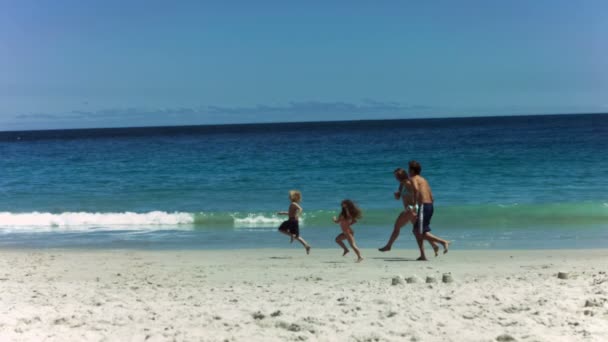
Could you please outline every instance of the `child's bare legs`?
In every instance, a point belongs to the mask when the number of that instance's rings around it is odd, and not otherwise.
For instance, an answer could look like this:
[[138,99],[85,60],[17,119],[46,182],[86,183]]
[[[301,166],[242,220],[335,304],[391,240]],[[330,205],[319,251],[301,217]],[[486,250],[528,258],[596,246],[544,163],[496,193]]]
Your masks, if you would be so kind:
[[344,251],[343,256],[350,252],[344,243],[343,240],[347,239],[346,235],[344,233],[340,233],[335,239],[335,242],[342,247]]
[[422,234],[414,232],[416,233],[414,233],[420,252],[420,257],[416,260],[421,261],[425,261],[427,260],[425,255],[423,243],[424,241],[424,237]]
[[391,235],[387,244],[383,247],[378,250],[382,252],[390,251],[394,242],[395,242],[398,237],[400,233],[400,230],[404,225],[413,220],[415,217],[411,211],[403,211],[398,217],[394,225],[394,229]]
[[355,242],[354,239],[353,235],[349,234],[348,233],[346,237],[350,245],[355,252],[358,258],[356,262],[359,262],[363,260],[363,259],[361,256],[360,251]]
[[306,249],[306,253],[309,254],[310,252],[311,246],[303,239],[299,236],[297,237],[289,232],[285,230],[279,230],[279,232],[284,234],[290,237],[291,241],[296,240],[300,242],[304,247]]
[[450,241],[445,240],[435,236],[429,232],[428,232],[424,234],[424,239],[425,239],[430,242],[428,243],[434,244],[438,243],[442,245],[444,249],[444,253],[445,255],[448,251]]
[[299,241],[304,247],[306,251],[307,254],[311,253],[310,252],[311,247],[301,236],[297,236],[296,238],[295,236],[295,240]]

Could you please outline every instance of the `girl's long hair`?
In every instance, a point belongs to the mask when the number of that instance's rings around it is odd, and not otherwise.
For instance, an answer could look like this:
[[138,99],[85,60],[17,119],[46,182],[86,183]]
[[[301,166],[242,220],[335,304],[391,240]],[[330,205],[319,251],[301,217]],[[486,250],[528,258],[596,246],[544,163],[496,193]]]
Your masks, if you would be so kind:
[[362,212],[355,204],[352,200],[346,199],[342,201],[342,210],[340,216],[346,219],[355,220],[359,220],[362,216]]

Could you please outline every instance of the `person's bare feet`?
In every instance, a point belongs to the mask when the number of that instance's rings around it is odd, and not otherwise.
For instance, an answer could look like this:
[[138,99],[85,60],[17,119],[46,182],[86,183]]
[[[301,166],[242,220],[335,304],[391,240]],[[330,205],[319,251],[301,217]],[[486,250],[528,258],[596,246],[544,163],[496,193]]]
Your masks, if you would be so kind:
[[415,260],[418,261],[427,261],[426,257],[420,256],[422,257],[420,257],[417,259]]
[[438,256],[439,248],[438,246],[434,245],[432,245],[432,247],[434,251],[435,257],[437,257]]
[[360,257],[354,262],[359,263],[362,261],[364,260],[362,259],[364,258]]
[[444,252],[442,253],[447,254],[448,252],[449,246],[451,243],[451,241],[447,241],[443,244],[444,250]]
[[305,247],[306,251],[306,254],[309,255],[310,254],[311,246],[307,246]]
[[345,249],[343,255],[344,256],[349,253],[349,250],[347,249]]
[[382,252],[386,252],[391,250],[391,247],[387,245],[387,246],[377,249]]

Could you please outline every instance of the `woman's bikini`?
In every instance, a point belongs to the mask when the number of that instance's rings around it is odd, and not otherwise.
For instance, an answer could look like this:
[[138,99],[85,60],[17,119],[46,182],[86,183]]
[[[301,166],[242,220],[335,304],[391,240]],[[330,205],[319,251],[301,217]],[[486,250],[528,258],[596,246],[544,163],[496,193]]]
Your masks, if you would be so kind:
[[[404,185],[403,184],[400,188],[400,193],[402,200],[406,198],[409,194],[409,192],[406,186]],[[412,205],[407,203],[405,211],[412,211],[413,213],[417,213],[418,207],[417,203]]]

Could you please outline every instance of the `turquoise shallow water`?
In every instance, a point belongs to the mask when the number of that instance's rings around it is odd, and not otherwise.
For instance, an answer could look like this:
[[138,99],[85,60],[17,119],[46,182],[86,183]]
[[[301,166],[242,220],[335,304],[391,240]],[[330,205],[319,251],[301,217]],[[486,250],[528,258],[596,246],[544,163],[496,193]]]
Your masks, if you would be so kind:
[[[364,210],[364,219],[355,227],[361,247],[378,247],[387,239],[401,203],[391,198],[396,186],[391,170],[415,158],[423,164],[423,174],[431,182],[437,203],[432,226],[437,234],[457,241],[462,248],[565,248],[608,247],[608,115],[516,117],[221,126],[133,129],[14,132],[0,132],[0,246],[51,247],[230,248],[282,247],[286,240],[274,231],[282,219],[272,214],[287,207],[287,190],[297,188],[303,192],[305,213],[301,232],[313,245],[330,247],[337,229],[331,222],[342,198],[353,198]],[[414,247],[407,227],[400,246]]]

